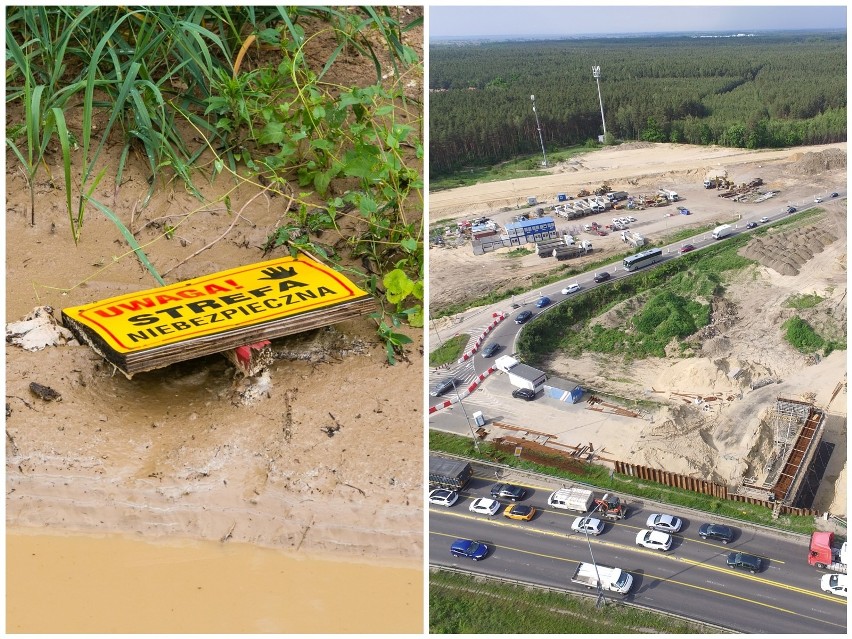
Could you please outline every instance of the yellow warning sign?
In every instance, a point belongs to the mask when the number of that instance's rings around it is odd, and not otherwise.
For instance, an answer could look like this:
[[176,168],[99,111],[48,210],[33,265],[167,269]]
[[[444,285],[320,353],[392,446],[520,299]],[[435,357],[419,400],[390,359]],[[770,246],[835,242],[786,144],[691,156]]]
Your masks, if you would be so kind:
[[63,314],[95,331],[115,351],[123,353],[156,347],[285,318],[319,310],[369,296],[340,273],[312,260],[288,257],[245,266],[155,289],[119,296],[87,305],[63,309]]

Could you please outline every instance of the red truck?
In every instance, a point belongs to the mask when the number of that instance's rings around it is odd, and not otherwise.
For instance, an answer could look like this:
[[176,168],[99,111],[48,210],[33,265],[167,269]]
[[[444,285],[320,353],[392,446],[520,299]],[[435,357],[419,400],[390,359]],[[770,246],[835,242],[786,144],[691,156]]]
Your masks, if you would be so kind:
[[831,532],[813,532],[811,539],[808,560],[809,564],[818,568],[825,569],[835,572],[845,574],[847,573],[847,544],[845,541],[840,547],[834,544],[834,534]]

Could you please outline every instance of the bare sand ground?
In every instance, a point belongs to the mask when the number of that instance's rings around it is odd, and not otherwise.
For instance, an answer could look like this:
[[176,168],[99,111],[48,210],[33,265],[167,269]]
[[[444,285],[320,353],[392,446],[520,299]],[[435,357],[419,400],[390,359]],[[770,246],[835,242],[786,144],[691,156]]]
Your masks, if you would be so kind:
[[[552,373],[581,381],[585,386],[632,404],[633,400],[650,402],[641,419],[611,418],[586,410],[572,412],[568,433],[562,419],[553,424],[507,410],[502,421],[570,438],[570,443],[591,442],[606,456],[735,485],[744,477],[760,478],[773,445],[770,410],[778,397],[812,402],[827,413],[825,439],[836,445],[813,506],[846,515],[847,409],[845,350],[818,359],[798,353],[782,337],[781,324],[795,312],[828,336],[845,340],[847,317],[846,201],[826,201],[820,219],[789,229],[778,229],[751,243],[743,254],[759,262],[725,283],[725,295],[714,300],[713,323],[695,338],[696,356],[635,359],[589,355],[574,359],[555,353],[545,365]],[[672,206],[631,213],[639,219],[632,228],[654,241],[682,228],[706,228],[718,223],[779,213],[786,206],[813,202],[814,195],[846,188],[845,144],[774,152],[749,152],[711,148],[638,144],[588,154],[570,166],[556,167],[550,176],[456,189],[429,195],[432,221],[488,215],[505,224],[529,194],[553,204],[556,192],[572,193],[607,182],[613,189],[648,194],[663,186],[677,191],[693,215],[677,215]],[[507,258],[504,250],[476,257],[468,246],[430,250],[430,297],[433,306],[472,299],[492,289],[524,284],[533,273],[554,269],[556,262],[535,257]],[[761,203],[735,203],[703,188],[704,174],[724,168],[737,184],[762,176],[766,190],[780,190],[777,196]],[[508,310],[508,301],[432,321],[430,339],[434,344],[436,329],[445,340],[454,333],[476,332],[493,310]],[[596,250],[587,260],[599,260],[624,250],[621,240],[612,235],[592,239]],[[815,308],[797,311],[784,305],[791,296],[811,293],[824,298]],[[616,309],[598,321],[616,326],[631,309]],[[489,387],[503,381],[497,378],[471,399],[493,405]],[[612,213],[583,218],[608,223]],[[772,379],[773,383],[753,391],[750,386]],[[696,404],[693,398],[716,398]],[[535,291],[514,300],[538,296]],[[577,221],[557,223],[577,227]],[[728,375],[740,369],[737,379]]]

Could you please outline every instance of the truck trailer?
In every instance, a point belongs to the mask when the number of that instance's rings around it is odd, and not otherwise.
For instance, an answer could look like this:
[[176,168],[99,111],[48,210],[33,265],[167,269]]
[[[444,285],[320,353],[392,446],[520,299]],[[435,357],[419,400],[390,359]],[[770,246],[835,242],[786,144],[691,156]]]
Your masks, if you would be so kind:
[[572,576],[571,581],[589,588],[599,588],[623,594],[627,594],[632,586],[633,579],[631,574],[618,568],[588,563],[580,563]]
[[507,372],[510,382],[518,388],[525,388],[533,391],[537,393],[541,391],[546,380],[546,374],[542,371],[521,363],[518,363],[510,368]]
[[715,228],[712,233],[712,237],[715,239],[721,239],[731,234],[733,230],[732,226],[728,224],[724,224]]
[[847,541],[839,546],[835,545],[834,533],[830,532],[820,532],[813,533],[811,538],[808,559],[809,564],[818,568],[825,569],[838,573],[846,574],[848,561],[847,552]]
[[594,501],[594,495],[592,490],[588,489],[573,487],[575,488],[562,488],[550,494],[548,498],[548,505],[554,508],[577,511],[583,513],[588,511]]
[[455,490],[461,490],[466,486],[472,475],[472,468],[469,462],[444,458],[430,455],[429,460],[429,485]]

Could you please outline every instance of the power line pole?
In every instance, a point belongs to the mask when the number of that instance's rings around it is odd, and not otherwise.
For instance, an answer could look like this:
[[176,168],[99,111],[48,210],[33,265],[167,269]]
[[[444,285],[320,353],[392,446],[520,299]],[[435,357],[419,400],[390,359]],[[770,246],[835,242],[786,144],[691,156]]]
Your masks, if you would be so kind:
[[540,125],[535,104],[535,95],[530,95],[531,99],[534,113],[536,121],[537,128],[540,140],[543,156],[543,164],[546,168],[548,166],[542,134]]

